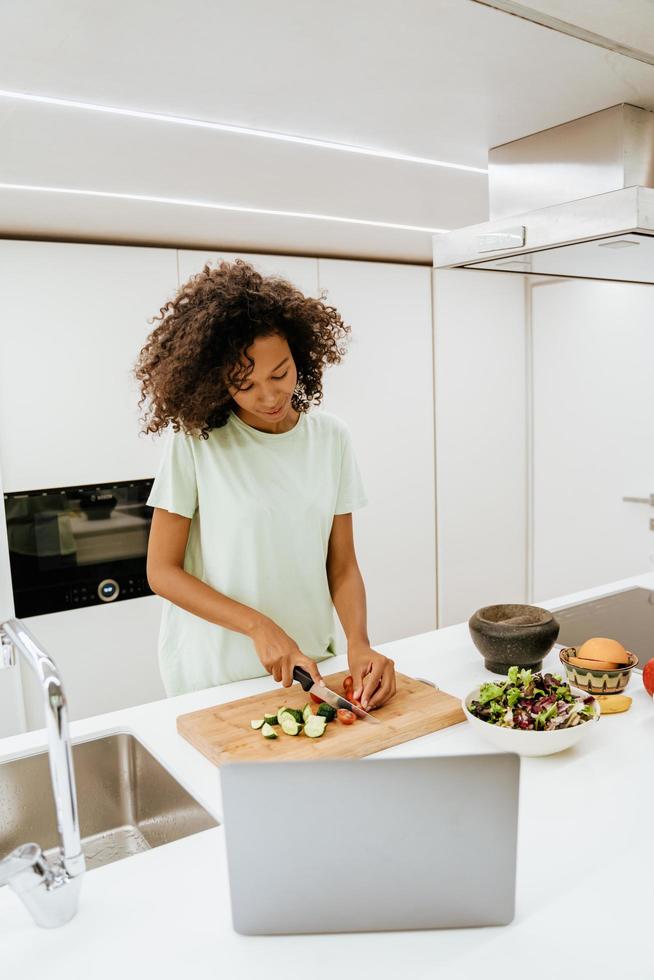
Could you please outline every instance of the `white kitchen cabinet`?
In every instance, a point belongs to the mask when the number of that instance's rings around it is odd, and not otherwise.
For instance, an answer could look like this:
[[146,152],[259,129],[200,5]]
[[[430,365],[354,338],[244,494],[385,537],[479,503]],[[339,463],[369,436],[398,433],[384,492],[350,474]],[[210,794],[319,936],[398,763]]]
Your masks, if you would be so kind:
[[528,397],[524,276],[468,270],[450,270],[434,273],[435,387],[439,596],[439,627],[465,621],[476,609],[487,604],[527,601],[528,443]]
[[[264,274],[282,274],[306,294],[317,296],[320,288],[328,290],[327,301],[335,305],[353,329],[348,353],[340,365],[325,370],[323,407],[344,419],[352,429],[370,503],[354,517],[358,557],[366,583],[370,641],[380,643],[435,628],[435,524],[430,270],[416,266],[284,256],[241,254]],[[203,262],[237,258],[237,253],[179,251],[180,281],[201,270]],[[404,412],[389,395],[389,391],[403,395],[410,386],[410,417],[419,422],[407,426]],[[344,644],[344,633],[337,621],[339,641]]]
[[[0,240],[0,291],[2,298],[0,345],[0,465],[3,492],[153,477],[160,452],[159,441],[139,434],[137,385],[130,373],[139,350],[152,327],[147,321],[177,289],[176,251],[167,249]],[[151,597],[27,618],[26,623],[61,667],[73,719],[163,697],[156,656],[160,599]],[[43,724],[39,690],[29,674],[24,679],[27,728]],[[5,544],[0,565],[0,621],[13,616],[13,604]],[[8,701],[17,697],[16,681],[8,694],[8,680],[0,677],[0,697]],[[21,708],[13,703],[14,720]],[[16,668],[6,672],[17,678]]]
[[340,365],[326,368],[323,407],[344,419],[350,427],[369,502],[367,506],[354,513],[355,545],[367,592],[369,637],[373,646],[436,628],[436,573],[431,293],[429,268],[397,264],[319,259],[319,286],[327,291],[326,302],[337,307],[346,323],[352,327],[347,353]]
[[[71,719],[75,720],[165,698],[165,692],[160,677],[157,658],[157,643],[162,601],[159,596],[148,596],[121,602],[84,607],[75,610],[24,618],[24,622],[54,659],[62,673]],[[24,660],[21,667],[27,730],[44,726],[42,694]]]
[[[351,427],[370,503],[354,517],[357,551],[367,590],[370,641],[380,643],[435,628],[435,524],[430,269],[413,266],[353,261],[313,259],[283,256],[242,254],[263,274],[282,274],[306,294],[317,296],[320,288],[328,289],[327,301],[337,306],[345,320],[353,326],[350,348],[341,365],[325,370],[323,407],[344,419]],[[204,262],[237,258],[237,253],[179,251],[180,281],[201,269]],[[411,388],[409,418],[415,421],[407,425],[406,408],[388,394],[394,392],[405,401],[407,387]],[[344,634],[337,621],[338,640],[344,650]]]
[[[153,476],[161,453],[161,439],[139,435],[138,391],[130,371],[152,324],[146,322],[206,260],[235,259],[238,253],[2,240],[0,244],[0,284],[3,296],[0,372],[0,482],[6,491]],[[350,425],[370,503],[354,516],[357,551],[367,590],[369,631],[374,644],[434,629],[436,622],[436,585],[432,357],[430,269],[415,266],[243,253],[264,274],[282,274],[308,295],[318,296],[321,286],[353,329],[350,349],[341,365],[326,370],[324,406]],[[29,618],[27,624],[61,667],[73,720],[163,697],[156,656],[161,599],[151,597]],[[20,671],[9,671],[0,685],[1,737],[21,728]],[[40,694],[32,678],[23,671],[26,728],[43,725]],[[0,566],[0,621],[13,615],[5,541]]]
[[3,302],[0,371],[0,453],[5,491],[149,477],[160,455],[156,440],[139,434],[136,382],[130,373],[139,350],[152,327],[147,321],[178,288],[175,252],[169,249],[0,240],[0,288]]
[[[652,297],[651,285],[587,280],[544,280],[531,287],[533,333],[534,423],[534,594],[536,599],[573,592],[650,570],[654,564],[654,533],[649,524],[654,512],[647,499],[654,490],[654,458],[652,430],[654,419]],[[642,498],[639,502],[622,497]]]
[[[0,669],[0,739],[10,735],[23,732],[26,728],[26,722],[20,671],[16,669]],[[10,578],[10,571],[7,532],[3,497],[0,493],[0,622],[12,617],[14,612]],[[0,460],[0,489],[2,486],[2,468]]]
[[228,252],[214,252],[203,250],[178,250],[178,259],[180,284],[186,281],[191,275],[201,272],[205,263],[210,262],[213,266],[220,260],[233,262],[237,257],[251,263],[262,275],[279,275],[285,277],[300,289],[305,295],[316,296],[318,285],[318,259],[306,257]]

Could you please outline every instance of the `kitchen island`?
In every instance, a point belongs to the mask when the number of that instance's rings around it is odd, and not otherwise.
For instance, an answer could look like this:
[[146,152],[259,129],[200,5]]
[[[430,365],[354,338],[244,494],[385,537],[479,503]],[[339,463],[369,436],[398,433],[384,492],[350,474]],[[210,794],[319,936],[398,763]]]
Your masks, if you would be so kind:
[[[646,833],[654,821],[654,706],[643,688],[640,674],[634,674],[627,692],[634,700],[630,712],[604,717],[590,736],[560,755],[522,760],[515,922],[508,926],[477,929],[308,936],[242,937],[232,930],[223,831],[220,826],[85,873],[77,916],[65,926],[51,930],[39,929],[10,888],[0,888],[0,973],[9,980],[131,979],[144,974],[162,980],[186,975],[196,980],[218,977],[236,980],[301,973],[312,978],[373,975],[377,978],[482,978],[576,976],[639,978],[654,976],[649,940],[654,856]],[[220,823],[222,811],[218,771],[175,732],[179,714],[271,689],[276,684],[266,676],[78,721],[70,725],[73,741],[119,732],[133,733]],[[488,676],[465,623],[378,646],[403,673],[431,680],[453,695],[462,696]],[[396,758],[490,751],[466,723],[386,750],[383,755]],[[542,603],[551,609],[637,585],[654,590],[654,572]],[[39,751],[48,746],[44,729],[0,740],[0,762]],[[546,669],[560,671],[557,648],[544,660]],[[328,673],[346,667],[344,656],[329,664]],[[365,876],[365,866],[350,870]]]

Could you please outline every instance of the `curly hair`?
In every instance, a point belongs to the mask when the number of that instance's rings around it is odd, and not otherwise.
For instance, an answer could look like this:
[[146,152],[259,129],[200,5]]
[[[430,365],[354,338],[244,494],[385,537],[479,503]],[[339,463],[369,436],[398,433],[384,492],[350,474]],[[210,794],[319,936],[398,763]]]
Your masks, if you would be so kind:
[[[297,367],[297,383],[291,402],[294,409],[303,413],[322,400],[322,375],[326,364],[338,364],[347,350],[338,344],[351,330],[334,307],[326,305],[324,289],[318,299],[308,297],[281,276],[261,276],[249,262],[237,258],[233,263],[222,260],[214,269],[207,262],[200,273],[192,276],[149,322],[160,321],[148,336],[135,364],[134,373],[140,385],[139,410],[147,399],[150,405],[141,419],[144,434],[157,433],[170,423],[175,431],[183,430],[207,440],[210,429],[226,425],[233,402],[227,386],[237,387],[252,373],[254,362],[246,352],[256,338],[277,334],[286,339]],[[248,367],[240,362],[241,354],[249,361]]]

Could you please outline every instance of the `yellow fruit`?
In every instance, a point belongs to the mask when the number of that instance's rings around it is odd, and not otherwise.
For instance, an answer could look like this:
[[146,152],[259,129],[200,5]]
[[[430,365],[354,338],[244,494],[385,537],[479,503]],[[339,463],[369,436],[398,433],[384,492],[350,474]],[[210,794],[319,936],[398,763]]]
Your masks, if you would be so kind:
[[600,705],[600,713],[604,714],[621,713],[629,710],[632,703],[632,698],[625,695],[601,695],[596,698]]

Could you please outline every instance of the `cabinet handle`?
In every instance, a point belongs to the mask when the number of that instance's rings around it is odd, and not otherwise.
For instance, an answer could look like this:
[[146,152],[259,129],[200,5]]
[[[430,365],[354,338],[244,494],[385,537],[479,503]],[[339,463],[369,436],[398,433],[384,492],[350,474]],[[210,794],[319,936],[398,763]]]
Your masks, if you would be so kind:
[[647,504],[654,507],[654,492],[647,497],[638,497],[626,496],[621,499],[625,502],[629,502],[642,503]]

